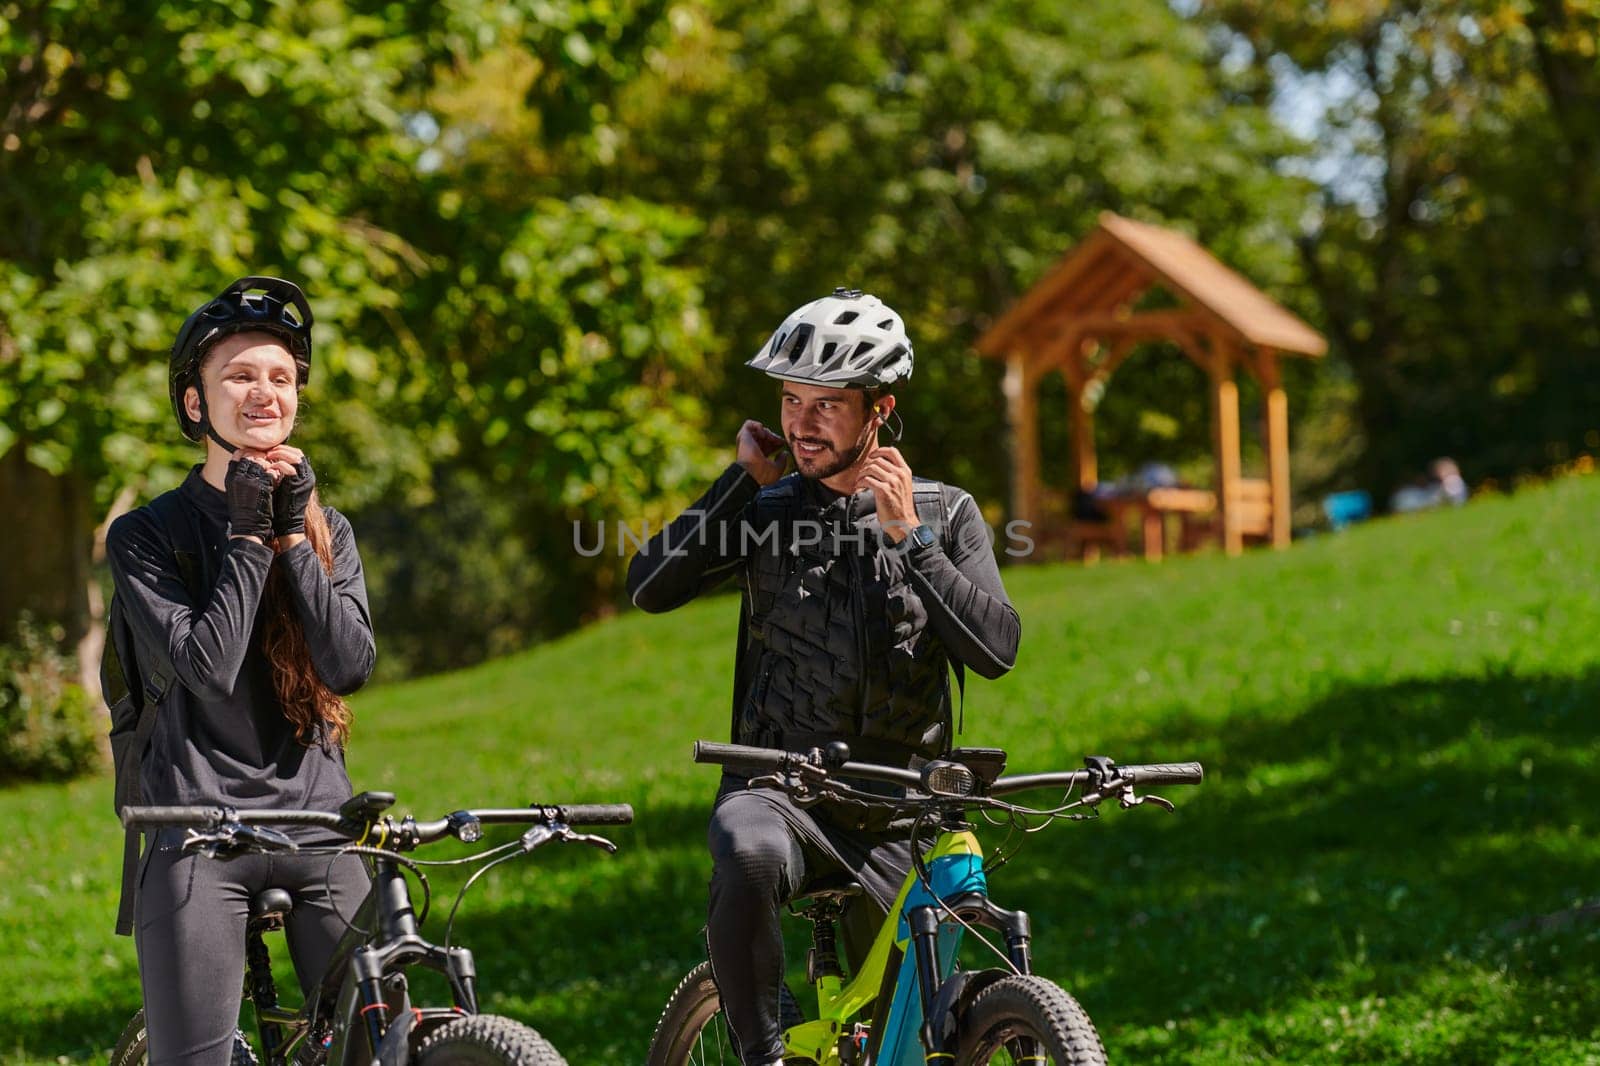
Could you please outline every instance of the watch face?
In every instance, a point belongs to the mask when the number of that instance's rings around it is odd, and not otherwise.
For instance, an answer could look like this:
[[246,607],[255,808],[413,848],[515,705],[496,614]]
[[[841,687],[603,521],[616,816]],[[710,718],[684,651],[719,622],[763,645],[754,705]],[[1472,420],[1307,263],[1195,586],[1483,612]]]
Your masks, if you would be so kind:
[[932,527],[925,524],[918,526],[911,531],[910,538],[915,547],[924,548],[930,547],[934,543],[935,539]]

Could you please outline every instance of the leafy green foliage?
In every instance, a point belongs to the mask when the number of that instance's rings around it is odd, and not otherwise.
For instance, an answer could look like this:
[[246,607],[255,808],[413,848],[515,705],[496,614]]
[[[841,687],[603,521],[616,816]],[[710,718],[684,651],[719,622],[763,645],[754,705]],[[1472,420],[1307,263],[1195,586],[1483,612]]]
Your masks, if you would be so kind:
[[[1129,762],[1197,758],[1207,767],[1202,787],[1167,790],[1179,811],[1108,811],[1098,823],[1054,825],[990,879],[996,900],[1033,915],[1037,968],[1080,997],[1116,1059],[1178,1063],[1585,1061],[1600,1040],[1600,925],[1593,919],[1600,834],[1589,786],[1600,766],[1591,713],[1600,693],[1600,637],[1587,581],[1600,480],[1592,476],[1444,512],[1376,522],[1275,553],[1182,558],[1155,566],[1032,566],[1006,572],[1025,630],[1018,668],[1001,681],[968,685],[966,742],[1007,748],[1015,772],[1073,767],[1090,751]],[[475,951],[486,1007],[534,1023],[573,1061],[640,1061],[663,998],[701,951],[707,873],[704,832],[717,775],[689,761],[690,739],[725,737],[737,604],[719,597],[660,618],[635,613],[478,668],[359,693],[349,764],[356,786],[396,790],[403,809],[428,817],[469,804],[628,800],[638,821],[613,833],[618,855],[551,847],[485,877],[464,903],[456,934]],[[121,832],[105,809],[108,779],[0,793],[0,817],[14,832],[0,865],[0,981],[14,1006],[4,1054],[20,1063],[99,1057],[139,1000],[132,943],[110,939]],[[461,875],[434,869],[434,934]]]
[[[87,486],[102,509],[128,484],[145,497],[171,484],[198,454],[173,431],[165,393],[165,352],[185,314],[238,275],[280,273],[305,285],[317,317],[315,367],[297,442],[313,457],[331,500],[348,509],[429,503],[441,463],[475,470],[524,505],[509,533],[533,570],[562,576],[538,600],[564,626],[608,602],[617,560],[569,567],[572,521],[648,513],[662,498],[683,497],[707,470],[694,382],[709,341],[696,275],[680,259],[697,226],[682,213],[631,198],[602,199],[555,187],[532,197],[523,183],[478,188],[470,166],[444,151],[453,143],[469,158],[476,129],[433,147],[426,133],[436,76],[515,46],[540,65],[534,97],[510,105],[544,117],[538,127],[576,136],[595,100],[632,70],[634,13],[610,5],[460,2],[421,9],[356,4],[184,3],[0,7],[0,83],[15,100],[0,135],[0,453],[18,446],[33,464]],[[421,554],[430,546],[420,540],[394,549]],[[89,529],[60,531],[88,546]]]
[[57,650],[62,637],[22,618],[14,644],[0,646],[0,785],[28,778],[42,779],[68,778],[100,767],[99,737],[102,728],[91,698],[76,681],[75,664]]
[[1381,493],[1408,479],[1438,454],[1455,455],[1470,481],[1542,468],[1600,446],[1600,378],[1592,372],[1600,341],[1600,73],[1593,60],[1600,10],[1591,2],[1365,4],[1352,2],[1281,3],[1276,0],[1220,0],[1203,5],[1205,16],[1229,28],[1219,39],[1232,59],[1240,91],[1314,117],[1300,123],[1317,140],[1290,154],[1284,165],[1317,177],[1321,187],[1306,217],[1300,252],[1337,355],[1350,367],[1358,389],[1354,409],[1366,446],[1353,471],[1366,486]]
[[[994,453],[1005,432],[998,370],[969,351],[978,334],[1110,209],[1179,223],[1273,291],[1296,279],[1289,235],[1298,188],[1262,162],[1289,145],[1259,108],[1231,104],[1211,80],[1204,37],[1160,2],[1064,6],[1021,0],[982,5],[929,2],[891,10],[839,1],[816,4],[720,2],[679,9],[645,72],[621,97],[611,128],[616,147],[593,166],[590,182],[682,205],[706,224],[700,247],[709,307],[734,359],[752,355],[791,308],[840,284],[856,284],[882,296],[905,316],[919,355],[916,375],[899,395],[913,469],[963,484],[988,501],[1005,498],[1007,472]],[[1107,461],[1179,460],[1208,450],[1208,422],[1174,401],[1168,382],[1135,368],[1114,383],[1122,396],[1100,427]],[[743,418],[775,415],[770,389],[754,375],[736,373],[716,392],[716,429],[730,440]],[[1153,457],[1135,442],[1143,412],[1182,414],[1179,435]],[[1050,455],[1064,451],[1064,437],[1050,436]]]
[[550,583],[521,540],[525,517],[519,501],[469,468],[435,467],[432,504],[418,508],[404,499],[366,507],[361,514],[360,543],[369,598],[378,627],[380,649],[374,678],[382,681],[435,672],[512,653],[523,648],[531,637],[554,636],[555,625],[549,610]]
[[[927,0],[889,10],[844,1],[458,0],[428,5],[232,0],[0,5],[0,440],[105,509],[127,485],[144,497],[173,483],[196,454],[172,432],[162,376],[163,353],[184,314],[238,274],[276,271],[305,283],[319,318],[317,364],[300,433],[332,499],[361,521],[432,504],[452,471],[467,471],[517,512],[500,528],[541,589],[527,639],[605,612],[616,600],[620,559],[574,554],[572,526],[660,519],[693,496],[746,417],[775,417],[770,383],[737,367],[794,305],[846,282],[885,296],[909,321],[920,365],[899,399],[913,469],[970,487],[993,515],[1007,497],[1000,368],[971,352],[972,341],[1108,209],[1179,226],[1333,336],[1335,359],[1287,367],[1297,433],[1296,482],[1303,492],[1360,484],[1381,494],[1442,452],[1455,455],[1471,481],[1547,466],[1600,446],[1600,377],[1590,372],[1600,336],[1600,81],[1592,58],[1595,0],[1389,4],[1213,0],[1186,17],[1164,0],[1065,5],[1023,0],[976,5]],[[1102,474],[1111,478],[1154,459],[1202,474],[1211,444],[1199,372],[1168,348],[1136,353],[1096,411]],[[1065,396],[1051,388],[1041,398],[1046,477],[1065,479]],[[1310,140],[1288,135],[1270,113],[1289,97],[1326,106]],[[1254,461],[1256,396],[1245,386],[1246,462]],[[420,537],[383,549],[424,558],[438,547]],[[425,620],[380,613],[381,627]]]

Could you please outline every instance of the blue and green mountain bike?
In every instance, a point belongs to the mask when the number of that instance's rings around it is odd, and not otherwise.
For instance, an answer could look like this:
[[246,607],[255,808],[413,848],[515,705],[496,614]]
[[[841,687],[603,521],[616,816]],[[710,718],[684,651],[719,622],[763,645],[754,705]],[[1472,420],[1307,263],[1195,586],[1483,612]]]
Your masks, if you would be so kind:
[[[784,988],[780,1005],[787,1062],[833,1066],[912,1066],[923,1063],[1104,1065],[1105,1050],[1089,1017],[1072,996],[1031,970],[1031,925],[1025,912],[1004,909],[989,899],[984,855],[968,816],[1032,831],[1054,820],[1091,818],[1107,799],[1127,808],[1149,802],[1171,811],[1172,804],[1158,796],[1136,794],[1135,787],[1200,783],[1203,772],[1199,763],[1118,766],[1104,757],[1090,757],[1081,770],[1002,777],[1006,754],[996,749],[958,749],[916,771],[851,761],[844,743],[803,753],[698,741],[694,759],[752,774],[748,787],[781,790],[801,805],[840,802],[887,808],[909,819],[914,864],[869,950],[847,979],[837,951],[837,920],[862,886],[841,878],[810,884],[795,905],[813,927],[806,974],[816,990],[816,1018],[803,1021],[798,1004]],[[741,1062],[736,1041],[726,1023],[708,962],[691,970],[672,994],[658,1023],[647,1066],[691,1066]],[[990,946],[1002,965],[980,969],[958,968],[957,955],[963,935],[970,932]],[[1000,797],[1033,790],[1052,790],[1063,794],[1047,808],[1018,805]],[[848,782],[893,784],[895,795],[883,796]],[[1004,948],[991,943],[979,930],[998,934]]]

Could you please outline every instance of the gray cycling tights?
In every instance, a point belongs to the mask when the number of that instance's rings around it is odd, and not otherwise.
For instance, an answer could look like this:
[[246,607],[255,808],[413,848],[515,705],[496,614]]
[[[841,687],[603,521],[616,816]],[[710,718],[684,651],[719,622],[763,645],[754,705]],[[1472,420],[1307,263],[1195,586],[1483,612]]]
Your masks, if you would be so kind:
[[353,919],[369,888],[361,860],[345,855],[334,861],[331,876],[333,895],[328,896],[329,857],[293,854],[247,855],[225,862],[181,853],[182,830],[158,832],[143,861],[136,901],[136,941],[146,1017],[150,1066],[228,1066],[240,1010],[245,959],[245,930],[251,898],[266,888],[285,888],[295,901],[284,928],[302,992],[307,995],[322,974],[345,928],[344,919]]
[[740,1047],[744,1066],[765,1066],[784,1058],[778,1009],[784,965],[780,909],[811,882],[834,873],[847,872],[860,881],[878,907],[854,905],[843,923],[843,947],[846,958],[860,958],[910,864],[910,846],[906,839],[838,829],[794,805],[786,796],[766,791],[729,791],[730,779],[726,779],[707,833],[713,864],[706,943],[727,1023]]

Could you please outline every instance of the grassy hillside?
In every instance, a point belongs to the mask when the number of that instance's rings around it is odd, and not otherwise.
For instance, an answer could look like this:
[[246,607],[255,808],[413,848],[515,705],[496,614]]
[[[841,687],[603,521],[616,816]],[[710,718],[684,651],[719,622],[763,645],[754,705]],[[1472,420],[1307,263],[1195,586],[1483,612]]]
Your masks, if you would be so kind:
[[[1600,479],[1591,476],[1445,513],[1377,523],[1280,552],[1121,565],[1011,569],[1006,578],[1025,624],[1021,662],[1008,678],[968,685],[967,740],[1009,748],[1014,770],[1071,767],[1088,751],[1127,761],[1202,759],[1206,786],[1172,794],[1179,812],[1110,812],[1098,823],[1056,826],[992,879],[996,899],[1034,913],[1039,969],[1074,991],[1098,1023],[1115,1060],[1190,1062],[1600,1062],[1600,814],[1600,605],[1595,578]],[[697,954],[707,872],[702,833],[715,774],[687,760],[690,739],[725,736],[735,602],[722,597],[661,618],[631,615],[480,669],[361,694],[351,765],[357,787],[393,788],[421,816],[476,803],[630,800],[640,813],[617,856],[549,850],[496,872],[469,898],[458,937],[475,947],[489,1007],[535,1023],[576,1063],[640,1061],[662,999]],[[101,1057],[139,997],[131,941],[111,937],[120,834],[110,814],[108,780],[0,792],[8,841],[0,860],[0,1060],[74,1062]],[[440,873],[433,878],[440,894],[459,882]]]

